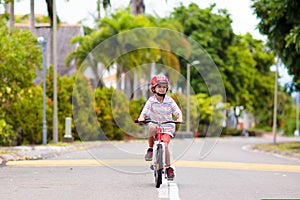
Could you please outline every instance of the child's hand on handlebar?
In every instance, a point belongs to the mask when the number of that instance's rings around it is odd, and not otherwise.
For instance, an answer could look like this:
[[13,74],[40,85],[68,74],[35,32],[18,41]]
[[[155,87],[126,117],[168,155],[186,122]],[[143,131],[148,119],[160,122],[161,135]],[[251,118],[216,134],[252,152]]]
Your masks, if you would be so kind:
[[142,115],[141,114],[137,120],[136,119],[137,122],[135,123],[144,124],[146,119],[144,118],[147,116]]
[[139,116],[138,121],[141,122],[145,121],[145,118],[141,117],[140,118]]

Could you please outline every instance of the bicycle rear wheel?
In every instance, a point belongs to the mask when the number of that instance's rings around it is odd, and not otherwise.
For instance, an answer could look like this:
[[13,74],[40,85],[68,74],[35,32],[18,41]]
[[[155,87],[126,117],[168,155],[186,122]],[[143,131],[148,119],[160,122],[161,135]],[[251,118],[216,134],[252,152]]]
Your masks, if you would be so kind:
[[155,178],[156,188],[159,188],[162,183],[162,179],[163,167],[164,163],[163,165],[163,148],[161,144],[160,143],[157,147],[156,157],[155,170]]

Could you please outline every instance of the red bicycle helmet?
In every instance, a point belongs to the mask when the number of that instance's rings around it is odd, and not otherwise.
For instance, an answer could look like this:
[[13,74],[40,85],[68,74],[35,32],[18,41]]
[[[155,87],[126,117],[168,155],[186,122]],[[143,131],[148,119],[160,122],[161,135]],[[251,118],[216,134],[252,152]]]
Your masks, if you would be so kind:
[[150,86],[152,93],[154,89],[158,84],[166,84],[168,88],[169,84],[169,82],[168,78],[164,75],[155,75],[151,80],[150,85],[152,86]]

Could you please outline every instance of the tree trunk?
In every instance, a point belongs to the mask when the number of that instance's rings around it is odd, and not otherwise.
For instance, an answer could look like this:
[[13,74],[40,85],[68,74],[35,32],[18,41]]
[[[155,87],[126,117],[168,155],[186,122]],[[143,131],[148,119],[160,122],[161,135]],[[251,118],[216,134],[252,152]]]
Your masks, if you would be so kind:
[[30,14],[29,18],[30,22],[30,29],[32,33],[35,27],[35,19],[34,4],[34,0],[30,0]]
[[130,5],[131,3],[131,15],[135,16],[139,14],[144,14],[145,10],[145,5],[143,0],[131,0]]
[[97,20],[100,21],[101,17],[101,12],[100,14],[101,10],[101,0],[97,0]]
[[49,20],[50,20],[51,27],[53,27],[53,0],[45,0],[47,4],[47,8]]
[[15,22],[14,13],[14,0],[13,0],[9,2],[5,5],[5,11],[6,9],[5,13],[9,13],[9,33],[11,33],[14,27]]

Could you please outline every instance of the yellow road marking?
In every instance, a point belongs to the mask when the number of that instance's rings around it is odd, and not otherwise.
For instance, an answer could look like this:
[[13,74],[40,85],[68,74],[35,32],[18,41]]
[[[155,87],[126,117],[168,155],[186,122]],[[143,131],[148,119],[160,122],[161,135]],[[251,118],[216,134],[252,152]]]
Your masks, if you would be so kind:
[[210,162],[190,161],[177,161],[174,166],[187,167],[208,168],[229,169],[251,170],[270,171],[275,171],[294,172],[300,172],[300,166],[294,165],[285,165],[267,164],[247,163],[226,162]]
[[88,159],[84,160],[32,160],[14,161],[10,161],[6,163],[6,166],[149,166],[149,163],[144,162],[140,160],[107,160],[109,159],[103,160],[99,160]]
[[[87,160],[35,160],[13,161],[6,162],[6,166],[18,166],[23,167],[30,166],[30,167],[34,166],[38,167],[45,166],[53,167],[58,166],[145,166],[149,167],[149,163],[142,160],[128,160],[124,159],[120,160],[108,160],[110,159],[102,160],[95,160],[89,159]],[[173,163],[176,167],[183,167],[202,168],[225,169],[253,170],[268,171],[296,172],[300,173],[300,166],[296,165],[284,165],[268,164],[248,163],[226,162],[219,162],[197,161],[177,161]]]

